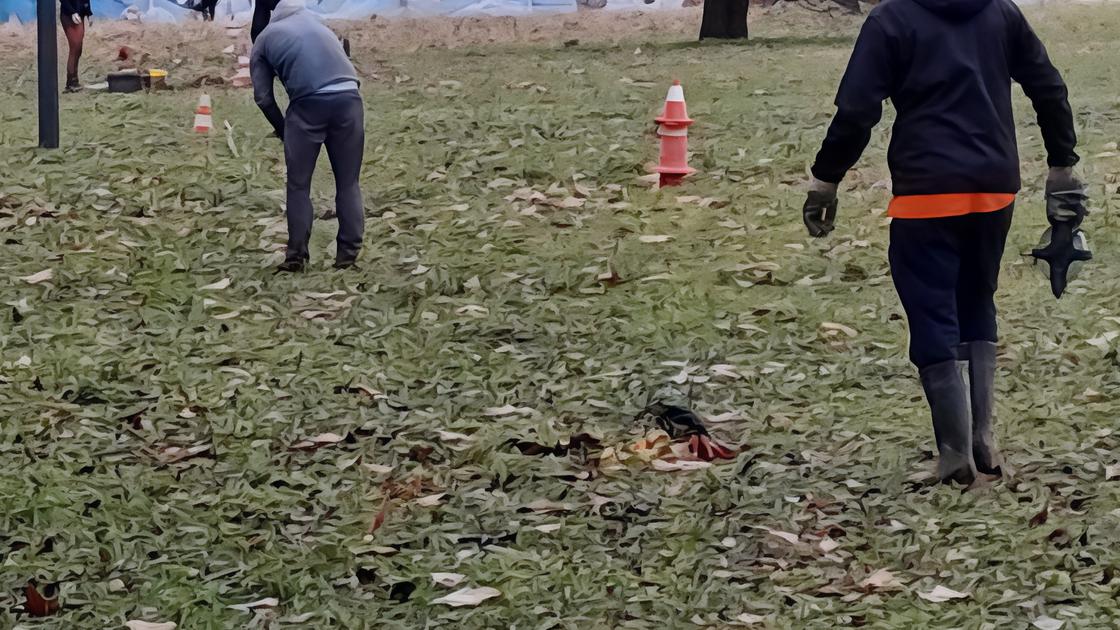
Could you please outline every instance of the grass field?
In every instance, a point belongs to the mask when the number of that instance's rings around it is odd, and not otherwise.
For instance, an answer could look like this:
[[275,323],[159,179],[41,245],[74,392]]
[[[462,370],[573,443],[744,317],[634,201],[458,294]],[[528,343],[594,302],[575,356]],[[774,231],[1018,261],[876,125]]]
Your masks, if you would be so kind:
[[[0,238],[0,628],[116,629],[129,620],[172,621],[182,628],[813,628],[1108,628],[1120,625],[1120,496],[1118,239],[1114,230],[1120,111],[1115,79],[1120,8],[1046,8],[1030,12],[1070,84],[1095,211],[1088,223],[1097,259],[1060,303],[1023,257],[1043,230],[1041,142],[1025,101],[1018,108],[1026,185],[1003,268],[999,435],[1015,473],[1011,479],[968,493],[927,484],[934,463],[932,433],[914,372],[905,359],[906,331],[886,266],[884,130],[844,186],[839,227],[828,241],[805,238],[799,215],[802,181],[831,113],[831,99],[859,21],[790,12],[757,15],[751,43],[700,46],[682,36],[639,33],[632,40],[502,44],[454,49],[381,48],[352,24],[367,111],[366,244],[359,271],[333,271],[333,221],[317,222],[309,273],[273,276],[284,241],[282,152],[244,90],[211,89],[219,128],[205,140],[189,131],[198,88],[151,95],[82,94],[63,98],[63,150],[35,151],[33,46],[29,30],[0,36]],[[662,472],[640,463],[609,471],[598,464],[603,449],[631,444],[651,427],[632,418],[652,397],[689,398],[723,440],[745,447],[738,459],[693,472]],[[638,181],[657,152],[652,122],[672,78],[683,79],[692,117],[693,164],[702,171],[681,188],[655,191]],[[181,86],[206,73],[231,74],[226,35],[194,27],[149,30],[133,39]],[[62,611],[34,620],[21,614],[27,581],[60,582]],[[108,70],[110,50],[128,39],[119,28],[112,39],[91,31],[89,76]],[[492,587],[502,594],[475,607],[452,608],[434,601],[462,587]],[[554,446],[586,433],[599,440],[559,454],[524,455],[514,441]],[[321,210],[329,210],[332,186],[324,158],[316,195]],[[431,573],[462,574],[454,589],[434,582]],[[230,608],[266,598],[277,602],[246,611]],[[939,586],[964,596],[932,602]]]

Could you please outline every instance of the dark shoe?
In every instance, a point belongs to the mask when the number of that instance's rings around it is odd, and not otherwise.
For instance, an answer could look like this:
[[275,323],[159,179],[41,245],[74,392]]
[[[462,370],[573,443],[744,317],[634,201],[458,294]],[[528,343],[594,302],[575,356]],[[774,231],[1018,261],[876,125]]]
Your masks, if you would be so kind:
[[304,259],[294,259],[290,260],[286,260],[276,268],[277,273],[298,273],[304,271],[307,261]]
[[1002,459],[993,436],[994,394],[994,385],[997,345],[987,341],[963,344],[960,358],[967,358],[969,365],[969,378],[972,415],[972,449],[975,465],[978,471],[987,475],[1002,476]]
[[65,93],[75,93],[80,92],[83,88],[78,79],[74,78],[72,79],[68,79],[64,90]]
[[339,247],[336,253],[336,259],[334,265],[334,269],[346,269],[353,268],[356,264],[358,256],[358,251],[354,251],[347,247]]
[[967,382],[963,373],[967,371],[967,364],[952,360],[926,367],[920,371],[922,385],[931,410],[936,442],[939,453],[937,472],[942,483],[955,482],[969,487],[976,479],[976,467],[973,459],[971,401]]

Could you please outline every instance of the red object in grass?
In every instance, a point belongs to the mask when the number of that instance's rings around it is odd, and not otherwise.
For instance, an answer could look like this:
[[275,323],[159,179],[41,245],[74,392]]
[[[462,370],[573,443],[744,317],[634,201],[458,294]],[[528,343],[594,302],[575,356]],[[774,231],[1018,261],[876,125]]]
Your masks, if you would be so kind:
[[33,581],[25,587],[25,609],[28,614],[33,617],[45,617],[55,614],[59,609],[58,593],[59,593],[57,585],[53,584],[45,585],[41,593]]
[[736,456],[736,451],[715,441],[706,435],[692,435],[689,441],[689,449],[691,454],[698,459],[704,461],[712,461],[718,459],[734,460]]

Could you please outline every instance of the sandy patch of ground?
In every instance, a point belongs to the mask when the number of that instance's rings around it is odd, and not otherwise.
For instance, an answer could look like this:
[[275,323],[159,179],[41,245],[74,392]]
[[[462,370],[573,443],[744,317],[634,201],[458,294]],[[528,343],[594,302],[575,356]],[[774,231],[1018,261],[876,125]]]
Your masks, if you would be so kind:
[[[698,32],[701,16],[700,7],[650,12],[630,11],[585,11],[569,14],[514,17],[446,17],[391,19],[375,17],[367,20],[335,21],[329,22],[338,32],[351,38],[354,45],[367,50],[413,50],[426,47],[458,48],[483,45],[580,41],[580,43],[609,42],[644,36],[671,36],[694,37]],[[248,46],[247,29],[228,29],[219,24],[192,22],[181,24],[141,24],[119,21],[96,21],[88,31],[86,46],[87,57],[99,59],[114,55],[119,47],[125,45],[152,53],[205,42],[217,53],[230,44]],[[34,52],[35,25],[6,25],[0,28],[0,52]],[[60,54],[65,54],[65,43],[60,34]]]

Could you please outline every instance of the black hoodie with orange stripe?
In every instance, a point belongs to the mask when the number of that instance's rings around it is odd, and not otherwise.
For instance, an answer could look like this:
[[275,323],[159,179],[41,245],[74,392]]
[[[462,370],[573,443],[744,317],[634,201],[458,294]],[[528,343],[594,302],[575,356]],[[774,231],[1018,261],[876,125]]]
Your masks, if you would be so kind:
[[883,101],[889,99],[897,111],[888,157],[896,197],[943,195],[1015,195],[1021,185],[1011,94],[1011,81],[1019,83],[1035,108],[1051,167],[1069,167],[1077,163],[1076,137],[1066,86],[1040,41],[1013,0],[886,0],[871,12],[860,33],[836,99],[837,112],[811,172],[823,182],[838,183],[854,165],[869,142],[872,129],[881,119]]

